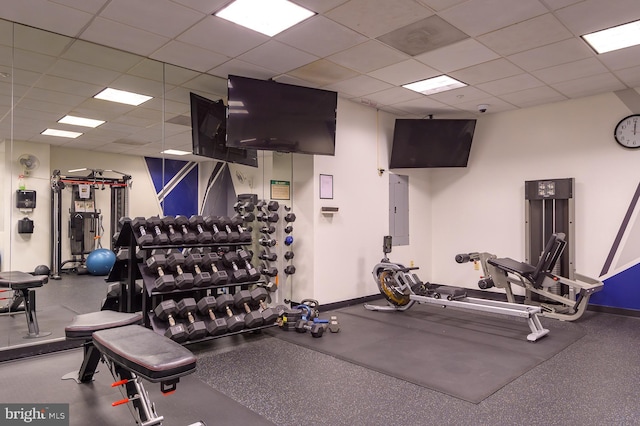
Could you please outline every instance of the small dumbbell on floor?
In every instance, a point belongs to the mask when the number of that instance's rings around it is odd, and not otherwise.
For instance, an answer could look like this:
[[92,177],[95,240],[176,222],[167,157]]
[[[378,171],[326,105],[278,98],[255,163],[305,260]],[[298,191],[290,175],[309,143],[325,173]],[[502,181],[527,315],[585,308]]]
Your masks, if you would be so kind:
[[314,338],[321,338],[324,332],[324,326],[320,323],[308,322],[302,319],[297,321],[295,326],[295,330],[300,333],[305,333],[308,329]]

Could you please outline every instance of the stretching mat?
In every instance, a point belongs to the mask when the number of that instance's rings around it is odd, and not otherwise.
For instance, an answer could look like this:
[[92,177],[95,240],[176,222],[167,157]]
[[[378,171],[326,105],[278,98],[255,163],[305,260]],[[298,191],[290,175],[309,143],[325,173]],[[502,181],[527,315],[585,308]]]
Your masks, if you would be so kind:
[[379,312],[369,311],[359,305],[324,313],[323,317],[337,314],[340,325],[340,333],[326,333],[320,338],[313,338],[308,334],[272,329],[267,332],[273,336],[397,378],[477,404],[504,386],[541,363],[549,359],[585,335],[583,328],[578,324],[563,324],[545,320],[545,326],[551,333],[535,343],[525,340],[530,328],[523,319],[474,314],[462,311],[422,305],[417,305],[404,312]]

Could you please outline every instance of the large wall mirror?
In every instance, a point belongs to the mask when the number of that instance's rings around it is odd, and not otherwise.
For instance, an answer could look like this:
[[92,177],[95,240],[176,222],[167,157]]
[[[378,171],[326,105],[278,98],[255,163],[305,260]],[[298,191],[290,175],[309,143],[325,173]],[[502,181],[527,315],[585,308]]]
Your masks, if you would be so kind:
[[[125,211],[129,217],[164,215],[170,194],[186,190],[173,184],[179,171],[197,168],[198,185],[194,196],[202,202],[206,197],[207,187],[219,173],[219,162],[194,155],[177,156],[162,153],[168,149],[190,152],[192,147],[189,92],[214,100],[226,98],[226,79],[144,58],[133,54],[10,22],[0,20],[0,184],[3,190],[0,199],[0,270],[32,272],[38,265],[52,266],[52,245],[58,231],[62,268],[60,280],[52,279],[36,291],[39,329],[52,334],[37,338],[25,338],[26,327],[24,313],[0,313],[0,351],[64,340],[64,327],[75,314],[100,310],[109,284],[102,278],[74,275],[74,263],[81,257],[77,254],[73,213],[89,204],[77,204],[80,188],[70,184],[62,190],[58,201],[52,195],[52,175],[58,171],[61,178],[86,178],[93,200],[93,208],[100,213],[84,244],[113,249],[112,234],[117,231],[111,219],[112,191],[101,179],[131,176]],[[254,193],[260,199],[270,199],[272,180],[292,182],[292,155],[259,151],[259,168],[225,163],[227,172],[236,193]],[[146,95],[152,98],[136,106],[97,99],[93,96],[109,87]],[[35,191],[36,207],[31,209],[17,208],[17,190]],[[105,121],[94,128],[58,122],[67,115]],[[82,133],[74,139],[43,134],[46,129]],[[290,297],[292,277],[281,282],[283,291],[277,296],[279,302]],[[19,221],[30,221],[33,225],[33,233],[22,233]],[[2,292],[0,307],[10,303],[11,292]],[[57,230],[52,218],[59,213],[62,226]],[[290,198],[281,202],[290,207],[294,201],[292,192]]]

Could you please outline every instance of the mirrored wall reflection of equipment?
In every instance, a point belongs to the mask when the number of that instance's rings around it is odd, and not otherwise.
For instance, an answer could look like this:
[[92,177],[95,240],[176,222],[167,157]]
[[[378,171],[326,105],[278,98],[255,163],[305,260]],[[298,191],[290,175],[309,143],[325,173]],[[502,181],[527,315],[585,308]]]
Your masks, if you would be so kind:
[[[78,169],[69,172],[89,171],[86,176],[80,176],[62,175],[59,170],[54,170],[51,178],[52,198],[52,278],[59,279],[61,272],[71,272],[80,274],[93,273],[87,266],[88,255],[97,250],[102,250],[101,238],[104,231],[102,213],[96,202],[96,191],[110,189],[111,209],[110,207],[111,230],[118,229],[117,219],[126,215],[128,203],[128,191],[131,181],[131,176],[111,170],[91,169]],[[62,260],[62,229],[63,215],[62,198],[65,190],[71,194],[68,223],[69,246],[71,259]],[[121,176],[116,178],[104,176],[105,172],[111,172]]]

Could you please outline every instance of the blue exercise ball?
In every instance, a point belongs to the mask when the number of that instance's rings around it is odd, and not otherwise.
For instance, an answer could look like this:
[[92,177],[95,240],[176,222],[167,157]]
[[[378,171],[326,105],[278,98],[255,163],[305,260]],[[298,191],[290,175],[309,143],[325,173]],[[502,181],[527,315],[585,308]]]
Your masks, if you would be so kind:
[[86,267],[88,272],[92,275],[107,275],[110,271],[115,263],[116,257],[115,253],[108,249],[96,249],[89,254],[86,260]]

